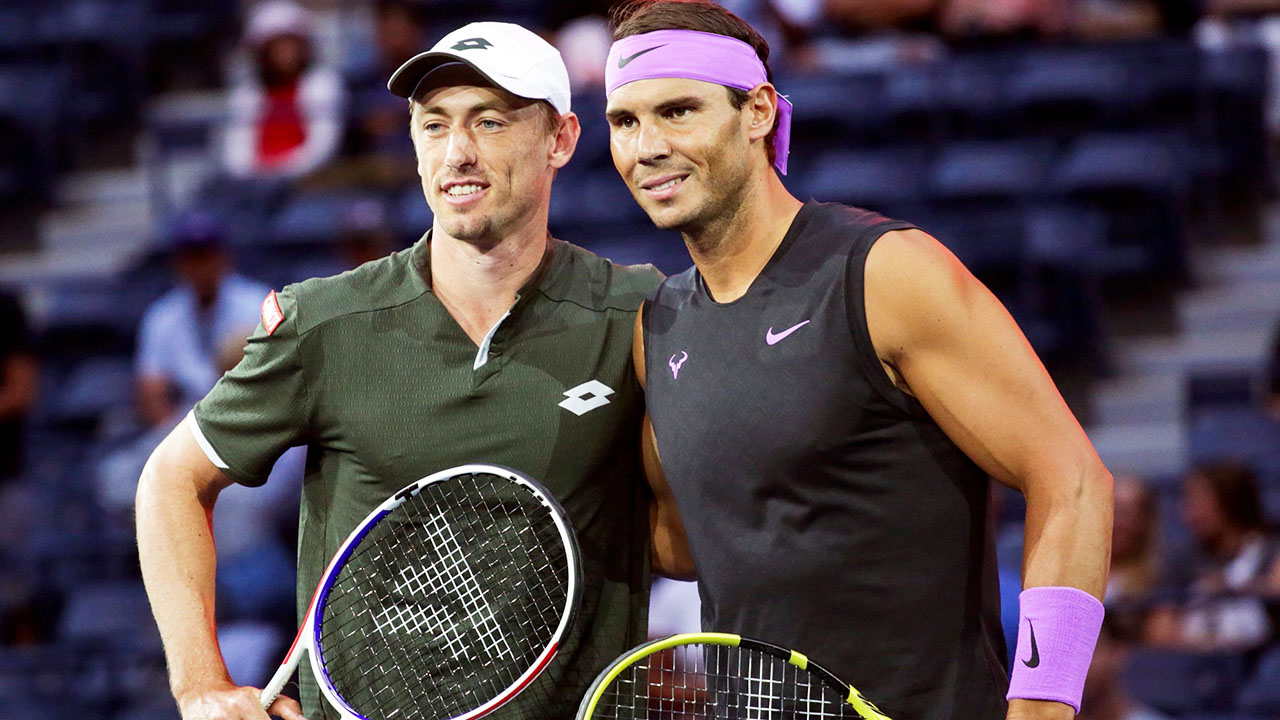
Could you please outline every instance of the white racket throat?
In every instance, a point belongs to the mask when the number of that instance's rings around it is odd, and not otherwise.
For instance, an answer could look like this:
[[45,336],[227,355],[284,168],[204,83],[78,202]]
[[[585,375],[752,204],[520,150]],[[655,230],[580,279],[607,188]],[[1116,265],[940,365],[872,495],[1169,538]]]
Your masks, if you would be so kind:
[[[440,471],[402,488],[370,512],[344,540],[329,562],[313,594],[301,626],[284,660],[262,691],[259,699],[265,711],[277,699],[299,665],[304,651],[308,655],[312,673],[322,695],[343,720],[391,720],[387,718],[366,716],[351,706],[338,692],[325,667],[319,645],[318,619],[325,607],[324,599],[354,548],[384,516],[433,485],[461,476],[482,475],[497,476],[524,488],[548,510],[566,554],[566,591],[557,626],[532,663],[500,692],[481,704],[460,714],[437,716],[443,720],[471,720],[487,715],[515,697],[539,676],[555,656],[574,618],[581,595],[581,563],[576,539],[561,507],[544,487],[516,471],[496,465],[468,464]],[[449,569],[464,577],[433,578],[417,569],[402,569],[400,574],[416,583],[419,590],[425,586],[465,594],[468,600],[484,599],[485,590],[464,560]],[[396,617],[375,623],[379,629],[394,632],[416,632],[423,624],[412,614],[397,613]],[[506,641],[490,611],[485,636]],[[442,516],[436,515],[443,530],[450,533]],[[431,698],[422,698],[424,706],[431,703]],[[476,612],[466,618],[474,622]],[[449,533],[453,544],[459,544]]]

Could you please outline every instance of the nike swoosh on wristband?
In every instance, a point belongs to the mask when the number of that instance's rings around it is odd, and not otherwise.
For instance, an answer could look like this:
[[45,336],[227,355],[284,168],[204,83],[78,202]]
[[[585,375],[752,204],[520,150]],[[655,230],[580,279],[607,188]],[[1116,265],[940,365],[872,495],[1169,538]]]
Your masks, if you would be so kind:
[[1034,628],[1029,618],[1027,620],[1030,630],[1030,637],[1032,654],[1030,658],[1023,661],[1025,666],[1033,669],[1037,667],[1040,663],[1039,655],[1034,633]]
[[620,57],[618,63],[618,68],[621,69],[625,68],[630,62],[642,55],[665,46],[665,44],[663,45],[655,46],[635,53],[625,58]]
[[797,330],[810,322],[810,320],[805,320],[779,333],[774,333],[771,326],[766,333],[766,343],[769,345],[774,345],[787,337]]

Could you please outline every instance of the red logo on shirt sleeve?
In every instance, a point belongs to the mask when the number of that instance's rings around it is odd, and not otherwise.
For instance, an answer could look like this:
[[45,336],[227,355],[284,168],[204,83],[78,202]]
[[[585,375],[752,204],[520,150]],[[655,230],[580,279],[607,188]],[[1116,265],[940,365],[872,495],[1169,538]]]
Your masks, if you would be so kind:
[[284,316],[277,299],[276,293],[273,289],[268,295],[264,301],[261,308],[262,312],[262,324],[268,335],[272,334],[284,320]]

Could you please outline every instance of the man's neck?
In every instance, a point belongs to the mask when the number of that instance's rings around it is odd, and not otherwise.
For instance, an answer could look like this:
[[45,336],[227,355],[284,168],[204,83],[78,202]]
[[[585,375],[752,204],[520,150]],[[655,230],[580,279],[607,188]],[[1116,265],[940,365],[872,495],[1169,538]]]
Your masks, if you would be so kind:
[[490,244],[469,242],[452,238],[437,227],[432,234],[430,254],[432,290],[459,324],[478,345],[490,329],[514,304],[517,292],[537,270],[548,247],[548,234],[544,224],[540,227],[530,227]]
[[774,172],[755,174],[756,181],[745,188],[740,203],[733,214],[699,229],[694,233],[685,233],[685,241],[691,256],[713,298],[719,302],[731,302],[743,296],[778,248],[803,204],[788,192]]

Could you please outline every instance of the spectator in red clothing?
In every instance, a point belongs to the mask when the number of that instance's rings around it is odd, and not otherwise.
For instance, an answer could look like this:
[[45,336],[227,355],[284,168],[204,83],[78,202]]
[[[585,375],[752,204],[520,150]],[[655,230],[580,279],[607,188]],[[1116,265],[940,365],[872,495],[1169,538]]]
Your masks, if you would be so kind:
[[305,9],[289,0],[269,0],[253,7],[247,25],[245,42],[253,57],[257,76],[231,90],[229,121],[224,140],[224,160],[227,170],[235,177],[294,177],[313,171],[333,156],[341,141],[345,92],[339,75],[331,69],[316,63],[312,39],[313,19]]

